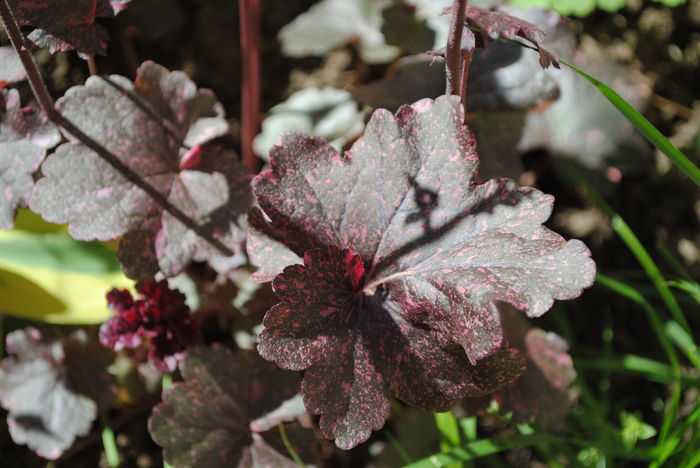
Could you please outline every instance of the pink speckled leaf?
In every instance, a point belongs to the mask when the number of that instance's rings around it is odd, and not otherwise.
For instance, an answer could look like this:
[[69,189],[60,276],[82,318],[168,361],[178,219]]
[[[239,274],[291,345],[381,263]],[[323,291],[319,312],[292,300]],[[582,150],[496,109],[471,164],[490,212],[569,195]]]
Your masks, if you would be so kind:
[[[149,422],[149,429],[153,438],[164,450],[164,457],[174,468],[189,467],[197,468],[271,466],[296,466],[292,461],[274,451],[258,433],[271,427],[256,427],[252,424],[260,417],[280,407],[297,393],[299,381],[297,374],[280,370],[256,356],[235,354],[225,348],[216,344],[208,348],[204,347],[189,349],[181,366],[184,382],[176,384],[164,394],[163,402],[155,408]],[[305,409],[297,407],[296,413],[289,411],[274,422],[291,420],[303,414]],[[274,465],[255,465],[255,459],[276,460]]]
[[[523,39],[533,44],[537,49],[540,56],[539,63],[545,69],[552,65],[557,68],[561,67],[555,54],[541,45],[547,35],[536,25],[511,15],[506,6],[500,11],[494,11],[468,4],[467,11],[466,26],[462,43],[462,50],[468,51],[478,47],[485,48],[490,41],[498,38],[509,39]],[[431,55],[444,56],[445,47],[435,51],[427,52]],[[452,6],[444,9],[444,14],[451,14]]]
[[105,53],[108,37],[106,30],[94,21],[99,17],[110,17],[114,16],[126,7],[131,0],[53,0],[49,2],[45,0],[11,0],[10,4],[20,25],[39,28],[29,37],[43,46],[47,46],[54,51],[74,48],[83,53],[91,55]]
[[88,433],[97,414],[97,407],[107,403],[113,394],[113,378],[104,369],[112,360],[113,356],[111,352],[89,340],[83,331],[75,332],[63,341],[57,337],[45,337],[35,328],[11,332],[7,337],[7,349],[9,356],[0,363],[0,405],[9,411],[7,420],[11,436],[15,443],[27,445],[42,457],[56,459],[71,446],[77,437]]
[[[271,152],[271,169],[255,178],[254,189],[263,212],[253,210],[249,247],[250,258],[261,267],[255,279],[270,280],[290,263],[306,263],[287,267],[272,285],[282,302],[267,313],[259,344],[260,354],[286,368],[307,371],[302,387],[307,408],[322,415],[321,428],[342,447],[348,448],[366,439],[371,429],[381,427],[388,410],[389,394],[428,409],[445,410],[460,396],[489,392],[518,376],[519,362],[505,350],[493,357],[503,342],[496,302],[509,302],[533,317],[543,314],[555,299],[573,299],[592,283],[595,269],[587,248],[580,241],[567,241],[541,225],[551,213],[552,198],[532,188],[519,188],[506,178],[477,183],[477,158],[471,133],[462,123],[462,111],[457,97],[442,97],[401,107],[395,116],[382,109],[374,113],[362,138],[344,156],[337,153],[325,141],[297,133],[287,134]],[[495,362],[480,362],[490,356]]]
[[523,352],[527,360],[527,369],[516,381],[485,398],[465,400],[464,404],[469,412],[480,412],[487,407],[491,399],[497,401],[502,411],[511,411],[515,420],[520,422],[534,419],[543,427],[551,427],[561,423],[567,413],[576,393],[571,386],[576,377],[572,358],[567,352],[568,347],[565,341],[554,333],[548,333],[531,325],[528,320],[510,306],[502,305],[501,310],[505,336],[514,347]]
[[312,412],[321,415],[320,427],[327,437],[334,438],[340,448],[349,449],[367,439],[372,431],[382,427],[390,409],[389,396],[394,395],[409,403],[436,411],[445,411],[464,395],[475,396],[490,392],[515,378],[522,370],[520,358],[507,350],[500,350],[475,366],[470,363],[461,348],[453,344],[445,334],[437,330],[421,329],[402,318],[392,303],[375,296],[364,296],[362,289],[365,279],[363,261],[351,251],[332,248],[307,251],[303,265],[291,265],[275,278],[273,287],[281,302],[266,314],[258,348],[262,356],[285,368],[297,370],[305,369],[302,391],[306,407]]
[[[85,85],[71,88],[57,104],[65,116],[116,156],[144,181],[209,234],[236,254],[240,254],[245,233],[245,213],[250,202],[249,178],[234,153],[204,143],[224,131],[223,117],[216,114],[219,106],[210,92],[198,90],[183,72],[171,72],[151,61],[140,66],[135,84],[118,75],[111,78],[114,85],[98,77],[90,77]],[[167,276],[176,275],[192,261],[209,261],[215,268],[226,270],[236,263],[239,255],[228,257],[188,228],[149,196],[91,150],[78,142],[70,142],[60,146],[42,165],[43,178],[38,181],[30,202],[32,209],[49,221],[68,224],[72,237],[83,240],[123,237],[118,255],[127,275],[147,280],[160,270]],[[212,124],[213,132],[206,132],[199,123],[202,119]],[[117,87],[131,91],[138,99],[133,99]]]
[[30,108],[20,108],[19,95],[18,90],[10,90],[0,89],[0,229],[13,227],[16,208],[26,205],[26,200],[34,185],[32,174],[37,170],[46,153],[46,149],[53,147],[60,141],[60,134],[54,125],[48,122],[42,113]]

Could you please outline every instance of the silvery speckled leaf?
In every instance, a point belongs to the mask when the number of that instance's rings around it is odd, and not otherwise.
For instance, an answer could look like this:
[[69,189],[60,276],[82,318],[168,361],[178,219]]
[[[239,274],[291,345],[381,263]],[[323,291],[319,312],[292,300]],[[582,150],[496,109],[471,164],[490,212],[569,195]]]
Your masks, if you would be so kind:
[[14,224],[14,217],[17,208],[26,205],[26,201],[34,185],[33,175],[44,158],[47,150],[60,142],[60,135],[56,127],[47,120],[43,114],[35,109],[20,107],[19,94],[17,90],[0,89],[0,229],[11,228]]
[[257,135],[253,143],[254,150],[262,159],[267,159],[269,151],[277,142],[282,133],[290,131],[300,131],[325,138],[338,150],[361,133],[364,127],[364,113],[358,109],[358,104],[348,91],[332,88],[319,89],[315,88],[306,88],[293,94],[284,102],[272,107],[268,116],[262,123],[261,133]]
[[[140,188],[87,147],[76,141],[63,144],[42,165],[43,178],[38,181],[30,201],[31,209],[53,223],[69,223],[69,234],[80,240],[105,240],[123,236],[118,257],[129,276],[147,279],[160,270],[166,277],[177,275],[192,261],[208,261],[212,266],[224,268],[240,255],[245,232],[245,213],[250,202],[249,177],[235,154],[211,144],[186,147],[186,141],[202,142],[217,135],[227,128],[217,114],[218,105],[212,93],[198,89],[183,72],[171,72],[150,61],[140,66],[134,85],[124,77],[112,76],[111,83],[99,77],[90,77],[85,85],[72,88],[56,104],[64,115],[113,154],[145,183],[161,194],[170,203],[235,254],[229,257],[187,227]],[[208,133],[199,123],[203,118],[213,125]]]
[[26,77],[26,73],[20,59],[13,48],[9,46],[0,47],[0,88],[6,85],[24,80]]
[[113,358],[112,353],[97,343],[89,340],[83,330],[74,333],[64,340],[54,337],[44,337],[36,328],[13,331],[7,335],[7,351],[9,356],[0,363],[0,405],[9,411],[7,422],[13,441],[19,444],[25,444],[41,456],[52,460],[57,458],[74,443],[75,439],[88,433],[97,414],[98,407],[106,404],[112,397],[113,377],[106,372],[105,368]]
[[386,44],[381,30],[383,20],[381,12],[392,4],[391,0],[322,0],[282,28],[279,33],[283,53],[291,57],[320,56],[353,40],[357,40],[360,54],[367,63],[385,63],[395,58],[399,52],[397,48]]

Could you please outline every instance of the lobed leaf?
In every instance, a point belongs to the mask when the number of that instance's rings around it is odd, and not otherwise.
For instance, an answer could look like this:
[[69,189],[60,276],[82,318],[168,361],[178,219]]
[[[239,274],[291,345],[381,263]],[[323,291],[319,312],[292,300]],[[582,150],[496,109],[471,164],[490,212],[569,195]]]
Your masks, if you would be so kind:
[[106,405],[112,397],[112,378],[104,369],[112,361],[112,354],[103,348],[88,340],[84,331],[77,331],[63,341],[57,338],[44,337],[37,329],[30,328],[9,333],[7,337],[7,351],[11,356],[0,362],[0,404],[10,412],[7,420],[11,436],[15,443],[27,445],[41,456],[50,459],[56,459],[74,443],[76,437],[87,435],[96,416],[98,406]]
[[143,181],[162,195],[170,205],[181,211],[213,238],[232,250],[236,255],[229,257],[187,227],[140,188],[86,146],[74,141],[62,145],[42,165],[43,178],[37,182],[31,201],[31,208],[51,222],[68,223],[71,235],[79,240],[110,239],[123,236],[118,255],[127,275],[141,279],[151,278],[159,269],[166,276],[175,276],[192,261],[207,261],[220,271],[225,272],[238,265],[244,236],[244,213],[250,202],[248,176],[234,153],[205,143],[227,129],[218,104],[210,92],[198,90],[183,72],[171,72],[152,62],[146,62],[139,68],[134,85],[123,77],[114,76],[108,81],[98,77],[90,77],[85,85],[72,88],[56,104],[65,116],[114,155]]
[[13,228],[16,209],[25,205],[28,197],[34,185],[33,175],[44,158],[47,149],[56,145],[60,140],[60,134],[54,125],[48,122],[42,113],[30,108],[20,108],[19,92],[15,90],[0,89],[0,229]]
[[94,21],[99,17],[110,17],[114,16],[126,7],[131,0],[54,0],[50,2],[43,0],[9,0],[18,23],[23,26],[33,26],[37,28],[28,38],[42,47],[47,47],[53,52],[60,50],[76,49],[80,52],[90,55],[105,53],[108,37],[106,30]]
[[531,188],[518,188],[512,181],[501,179],[479,184],[473,136],[463,124],[458,97],[442,97],[401,107],[395,115],[381,109],[373,115],[362,138],[342,156],[322,140],[297,133],[287,134],[271,152],[270,168],[253,181],[260,208],[251,211],[248,250],[253,262],[261,267],[254,277],[259,281],[274,279],[273,288],[281,302],[267,313],[258,346],[261,355],[284,368],[306,371],[302,388],[307,409],[321,415],[321,430],[341,448],[349,448],[367,439],[372,429],[381,428],[389,410],[388,398],[392,395],[428,410],[445,411],[459,398],[489,393],[512,380],[523,370],[518,354],[504,348],[497,302],[509,302],[533,317],[543,314],[555,299],[576,298],[593,280],[595,267],[585,246],[578,241],[567,241],[542,226],[551,213],[552,198]]
[[577,376],[571,356],[567,353],[568,344],[557,335],[534,327],[512,307],[503,305],[500,308],[505,334],[510,343],[524,354],[527,360],[527,369],[518,379],[487,397],[466,400],[462,403],[472,412],[481,412],[486,409],[491,400],[497,401],[501,410],[505,412],[511,411],[515,420],[521,422],[534,419],[542,427],[555,427],[560,424],[567,413],[576,393],[571,386]]
[[[533,44],[540,56],[539,63],[544,70],[553,64],[555,68],[560,68],[559,62],[555,54],[548,49],[543,47],[542,44],[546,37],[545,33],[539,26],[512,15],[507,8],[495,11],[472,5],[467,5],[466,27],[464,31],[461,47],[463,51],[471,51],[476,47],[485,48],[492,40],[500,38],[509,40],[516,39],[523,39]],[[445,47],[427,53],[432,55],[444,57],[445,53]],[[444,9],[443,14],[447,15],[451,14],[452,6]]]
[[392,1],[382,0],[322,0],[300,15],[280,30],[279,37],[284,54],[293,57],[301,57],[311,55],[323,55],[334,48],[342,46],[351,41],[357,41],[360,54],[367,63],[386,63],[398,55],[398,48],[386,44],[381,29],[383,21],[382,11],[391,5]]
[[0,47],[0,64],[2,64],[2,68],[0,70],[0,88],[12,83],[18,82],[26,79],[26,73],[19,57],[11,46]]
[[[164,450],[164,457],[174,468],[185,467],[210,468],[215,467],[296,466],[294,462],[279,454],[257,433],[268,429],[280,421],[291,421],[305,412],[302,407],[284,404],[298,391],[298,375],[283,371],[255,356],[240,356],[216,344],[211,347],[201,347],[188,350],[181,366],[184,382],[178,383],[165,392],[162,403],[155,408],[149,422],[149,429],[153,438]],[[275,410],[283,407],[283,411],[277,411],[275,416],[268,416]]]

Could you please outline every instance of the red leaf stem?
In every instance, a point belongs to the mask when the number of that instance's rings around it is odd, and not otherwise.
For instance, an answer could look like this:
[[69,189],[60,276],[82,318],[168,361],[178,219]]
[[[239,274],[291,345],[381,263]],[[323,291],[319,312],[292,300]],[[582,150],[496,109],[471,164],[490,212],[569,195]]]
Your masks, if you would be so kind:
[[259,163],[252,146],[253,140],[257,134],[260,118],[260,7],[259,0],[239,0],[240,36],[243,61],[243,76],[241,88],[242,109],[241,114],[242,127],[241,138],[241,149],[244,164],[252,174],[256,174],[259,169]]
[[463,31],[466,18],[468,0],[453,0],[452,11],[452,15],[445,57],[446,69],[446,95],[460,95],[461,83],[461,58],[462,60],[461,46]]

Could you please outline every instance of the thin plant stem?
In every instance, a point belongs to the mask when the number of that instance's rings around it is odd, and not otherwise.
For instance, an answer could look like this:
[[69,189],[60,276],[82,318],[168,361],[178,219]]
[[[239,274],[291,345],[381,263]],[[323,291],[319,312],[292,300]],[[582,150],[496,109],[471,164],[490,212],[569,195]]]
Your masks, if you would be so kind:
[[19,57],[25,69],[30,86],[40,106],[50,121],[56,122],[58,114],[54,106],[54,102],[49,93],[44,81],[24,39],[14,16],[10,8],[7,0],[0,0],[0,19],[10,39],[12,45]]
[[57,124],[63,128],[74,137],[97,154],[109,164],[127,180],[138,187],[145,192],[162,208],[174,217],[189,229],[194,232],[226,256],[232,256],[234,253],[219,240],[213,237],[211,233],[207,231],[205,227],[199,225],[178,208],[168,201],[166,197],[145,181],[136,173],[127,166],[116,156],[95,140],[86,134],[71,122],[59,113],[57,113]]
[[292,445],[287,435],[286,430],[284,426],[284,423],[280,421],[278,424],[278,428],[284,445],[290,455],[300,468],[306,468],[306,465],[300,457]]
[[260,9],[259,0],[239,0],[240,38],[243,60],[243,74],[241,88],[241,100],[242,104],[241,117],[241,146],[244,166],[252,173],[257,173],[259,169],[258,159],[253,151],[253,140],[257,134],[260,117]]
[[446,77],[446,95],[459,95],[462,88],[461,76],[462,72],[462,57],[461,46],[465,23],[468,0],[453,0],[452,7],[452,14],[448,38],[445,55]]
[[59,126],[96,153],[109,164],[127,180],[145,192],[162,208],[191,230],[204,239],[223,254],[229,256],[235,254],[209,232],[168,201],[166,197],[145,181],[137,174],[127,166],[115,155],[76,126],[55,109],[54,104],[33,58],[25,44],[18,26],[6,0],[0,0],[0,16],[14,48],[22,62],[33,92],[42,109],[50,121]]
[[121,464],[119,452],[117,447],[115,435],[113,429],[111,428],[109,420],[105,411],[100,411],[100,417],[103,428],[101,436],[102,436],[103,447],[107,460],[107,462],[110,468],[118,468]]
[[98,75],[98,69],[93,55],[89,55],[87,60],[88,68],[89,72],[91,76],[94,76]]

